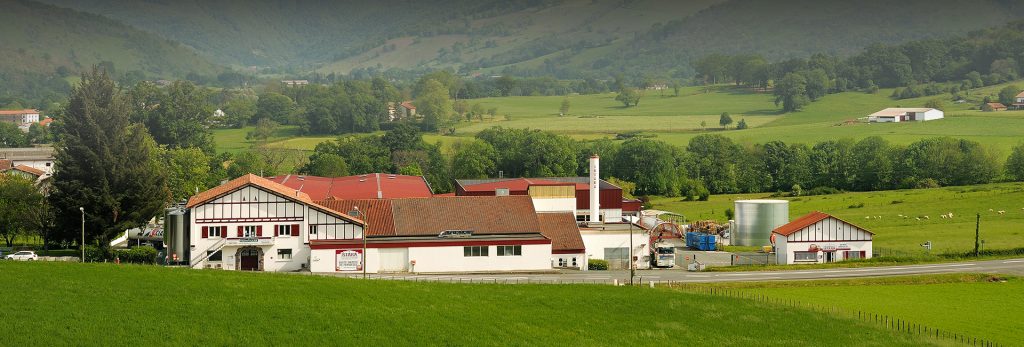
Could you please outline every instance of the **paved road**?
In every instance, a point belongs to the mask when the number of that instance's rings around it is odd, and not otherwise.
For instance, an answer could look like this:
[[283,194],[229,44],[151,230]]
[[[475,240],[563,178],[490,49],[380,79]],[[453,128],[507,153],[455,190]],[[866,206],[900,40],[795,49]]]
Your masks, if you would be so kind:
[[[668,281],[690,283],[713,282],[749,281],[801,280],[869,277],[926,274],[963,273],[988,273],[1018,275],[1024,276],[1024,258],[936,264],[855,268],[773,271],[731,272],[688,272],[680,270],[638,270],[636,280],[646,283],[651,281],[660,282]],[[542,274],[447,274],[369,274],[369,278],[418,281],[455,282],[536,283],[594,283],[601,284],[622,283],[628,279],[629,275],[627,271],[565,271],[565,272]],[[343,275],[349,277],[361,277],[357,275]]]

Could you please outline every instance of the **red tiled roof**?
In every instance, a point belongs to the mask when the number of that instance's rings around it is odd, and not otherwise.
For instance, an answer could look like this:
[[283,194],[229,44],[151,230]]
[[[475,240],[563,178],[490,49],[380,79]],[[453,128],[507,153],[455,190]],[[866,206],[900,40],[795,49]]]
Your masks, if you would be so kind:
[[411,103],[413,102],[410,101],[405,101],[400,103],[401,106],[407,109],[414,110],[417,108]]
[[775,228],[772,232],[784,236],[789,236],[809,226],[828,218],[833,218],[853,226],[871,234],[875,234],[867,230],[854,224],[831,215],[819,211],[815,211],[794,220],[784,225]]
[[[567,183],[543,178],[514,178],[492,182],[463,185],[464,190],[468,192],[472,192],[493,191],[499,188],[506,188],[512,191],[527,191],[529,186],[534,185],[563,185]],[[586,183],[575,183],[576,190],[588,190],[590,186]]]
[[395,227],[397,236],[414,236],[437,235],[446,230],[469,230],[476,234],[519,234],[540,232],[539,222],[531,198],[527,196],[484,196],[480,197],[445,197],[402,199],[392,200]]
[[330,209],[316,203],[306,194],[295,190],[253,174],[247,174],[221,185],[195,195],[188,200],[186,207],[191,208],[250,185],[259,187],[270,191],[279,195],[284,198],[302,203],[327,213],[333,214],[337,217],[358,224],[363,224],[361,219],[350,216],[345,213],[338,213]]
[[552,240],[552,252],[570,252],[574,251],[585,252],[585,247],[575,217],[572,213],[538,213],[537,215],[540,225],[541,233],[546,237]]
[[423,177],[380,173],[339,177],[327,177],[292,175],[269,177],[268,179],[292,189],[298,190],[309,195],[314,200],[325,200],[331,198],[341,200],[361,199],[430,197],[432,194],[429,186]]
[[396,235],[392,210],[392,200],[386,199],[370,199],[336,200],[331,199],[318,201],[317,203],[334,211],[347,214],[358,207],[362,218],[367,222],[367,237],[378,236],[391,236]]
[[38,177],[45,175],[45,171],[30,166],[22,165],[17,165],[10,169],[12,170],[16,170],[20,171],[34,175]]
[[38,124],[42,126],[47,126],[51,123],[53,122],[53,118],[46,118],[42,120],[41,120]]
[[33,109],[23,109],[21,110],[0,110],[0,115],[13,115],[32,114],[36,114],[40,113],[40,111]]
[[996,102],[991,102],[987,104],[994,109],[1003,108],[1008,108],[1004,104]]
[[1016,98],[1024,98],[1024,91],[1020,92],[1020,93],[1016,95]]
[[540,224],[531,199],[527,196],[484,196],[480,197],[444,197],[393,199],[325,200],[317,202],[339,213],[347,214],[356,205],[369,217],[368,236],[436,236],[446,230],[469,230],[476,234],[510,234],[541,233]]

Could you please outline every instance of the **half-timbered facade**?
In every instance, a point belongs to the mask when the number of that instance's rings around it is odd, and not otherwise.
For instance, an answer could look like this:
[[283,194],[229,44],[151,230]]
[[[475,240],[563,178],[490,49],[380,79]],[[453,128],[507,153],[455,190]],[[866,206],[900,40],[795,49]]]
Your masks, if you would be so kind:
[[864,259],[871,258],[873,233],[865,229],[828,214],[815,211],[773,230],[772,239],[775,245],[777,261],[781,264],[826,263],[853,259]]
[[214,268],[232,270],[267,271],[296,271],[311,268],[309,240],[326,240],[349,241],[362,239],[363,222],[356,218],[328,209],[313,202],[307,195],[255,175],[246,175],[192,197],[187,204],[189,229],[189,265],[198,268]]

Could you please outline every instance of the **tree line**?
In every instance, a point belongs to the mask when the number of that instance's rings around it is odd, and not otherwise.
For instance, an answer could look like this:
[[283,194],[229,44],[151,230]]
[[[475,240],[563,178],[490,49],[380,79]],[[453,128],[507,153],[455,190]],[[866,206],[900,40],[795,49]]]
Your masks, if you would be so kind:
[[449,192],[452,179],[473,178],[520,177],[587,176],[589,157],[593,154],[601,155],[601,176],[635,184],[635,195],[684,196],[691,199],[705,199],[711,194],[769,192],[824,193],[840,191],[865,191],[978,184],[993,182],[1003,178],[1024,179],[1024,145],[1016,148],[1007,163],[1003,164],[995,153],[974,141],[944,137],[923,139],[907,145],[893,144],[880,137],[870,137],[857,141],[846,139],[823,141],[812,145],[774,141],[745,147],[720,134],[697,135],[683,148],[652,139],[634,138],[621,142],[610,140],[578,141],[568,137],[538,130],[494,127],[478,133],[474,139],[455,143],[447,154],[441,153],[439,145],[424,144],[415,128],[391,131],[382,136],[366,137],[351,136],[320,144],[302,171],[314,175],[360,174],[376,172],[423,173],[437,193]]

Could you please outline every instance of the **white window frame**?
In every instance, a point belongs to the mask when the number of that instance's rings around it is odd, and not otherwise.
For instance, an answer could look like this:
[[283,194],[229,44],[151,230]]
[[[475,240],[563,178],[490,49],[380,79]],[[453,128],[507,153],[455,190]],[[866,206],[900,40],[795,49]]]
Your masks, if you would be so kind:
[[497,256],[522,256],[522,245],[500,245],[496,246],[497,250]]
[[[818,252],[803,251],[803,252],[799,251],[795,251],[794,254],[794,262],[817,262],[818,260]],[[810,255],[809,259],[802,259],[800,256],[803,255]]]
[[207,228],[207,237],[210,238],[223,238],[225,234],[225,231],[226,227],[222,226],[211,226]]
[[275,225],[275,235],[278,237],[290,237],[291,235],[291,225]]
[[245,225],[247,226],[243,226],[243,232],[242,237],[247,238],[253,238],[258,237],[258,227],[255,225]]
[[[277,250],[277,259],[280,260],[285,260],[289,261],[293,259],[293,254],[292,249],[288,248],[289,249],[283,249],[283,248]],[[282,251],[287,251],[287,253],[282,253]]]
[[489,257],[489,246],[464,246],[464,257]]

